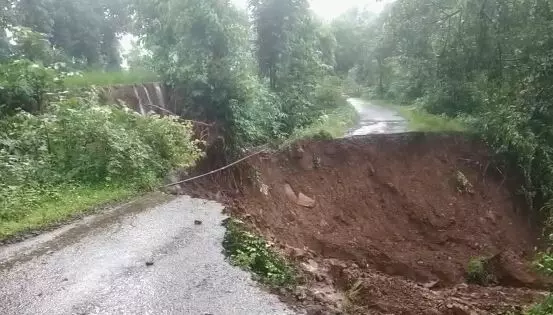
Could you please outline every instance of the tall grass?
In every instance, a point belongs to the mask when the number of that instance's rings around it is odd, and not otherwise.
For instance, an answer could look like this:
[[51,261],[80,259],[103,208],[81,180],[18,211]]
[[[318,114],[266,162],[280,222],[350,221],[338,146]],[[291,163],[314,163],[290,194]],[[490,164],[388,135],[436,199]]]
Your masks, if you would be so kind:
[[413,105],[405,106],[392,104],[388,102],[380,100],[371,100],[370,102],[377,105],[394,109],[398,111],[408,122],[409,131],[436,132],[467,132],[468,128],[465,123],[459,119],[451,118],[444,115],[438,115],[430,114],[418,105]]
[[100,205],[127,199],[137,194],[138,190],[130,185],[126,186],[104,184],[106,185],[78,186],[69,184],[58,189],[60,192],[55,199],[47,196],[39,196],[39,200],[35,206],[27,209],[24,218],[4,219],[0,220],[0,240],[16,235],[16,234],[29,231],[46,226],[62,222],[77,215],[82,214]]
[[73,87],[85,87],[93,85],[98,86],[104,86],[124,84],[134,84],[147,83],[159,81],[159,76],[154,73],[143,71],[124,71],[114,72],[92,71],[90,72],[85,72],[72,76],[66,77],[64,81],[65,86],[70,88]]

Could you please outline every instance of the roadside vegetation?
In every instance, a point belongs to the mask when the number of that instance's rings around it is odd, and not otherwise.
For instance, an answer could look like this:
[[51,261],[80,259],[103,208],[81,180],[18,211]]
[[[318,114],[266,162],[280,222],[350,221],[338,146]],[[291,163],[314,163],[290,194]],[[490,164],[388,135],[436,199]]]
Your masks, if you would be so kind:
[[[154,188],[168,171],[174,168],[192,167],[202,154],[197,142],[192,139],[192,127],[178,122],[175,117],[143,116],[125,109],[99,104],[95,91],[83,92],[77,95],[65,92],[60,85],[53,84],[55,73],[29,62],[18,60],[16,70],[31,68],[25,79],[27,83],[35,83],[31,96],[17,86],[9,90],[2,109],[4,116],[0,123],[0,172],[3,178],[0,184],[0,239],[34,228],[53,223],[98,204],[127,197],[137,191]],[[49,85],[58,87],[48,91]],[[14,74],[3,73],[9,77]]]
[[157,82],[160,80],[159,76],[154,73],[147,71],[142,71],[134,70],[132,71],[125,70],[121,71],[112,72],[98,71],[88,71],[72,73],[70,76],[66,76],[63,81],[65,86],[68,88],[82,87],[101,86],[126,85],[146,83]]
[[272,249],[263,238],[248,231],[246,227],[241,221],[234,219],[228,219],[225,224],[226,232],[223,244],[227,256],[233,264],[251,272],[264,284],[274,287],[288,287],[293,286],[296,281],[296,272],[293,266]]
[[432,132],[468,132],[467,123],[462,118],[452,117],[442,114],[431,114],[421,104],[405,105],[394,105],[391,101],[381,100],[370,100],[370,102],[380,106],[392,108],[398,111],[409,123],[409,130],[413,131]]

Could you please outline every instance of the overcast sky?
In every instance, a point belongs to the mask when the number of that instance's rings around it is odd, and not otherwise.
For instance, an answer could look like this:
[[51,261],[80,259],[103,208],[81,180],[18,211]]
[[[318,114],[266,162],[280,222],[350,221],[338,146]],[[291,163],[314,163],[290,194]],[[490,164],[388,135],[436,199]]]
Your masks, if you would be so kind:
[[[370,10],[374,12],[378,13],[382,10],[386,3],[392,2],[389,0],[379,0],[381,1],[373,0],[310,0],[311,4],[311,8],[321,17],[325,19],[330,20],[338,16],[350,8],[357,6],[365,6]],[[248,0],[230,0],[237,5],[244,8],[247,6]]]

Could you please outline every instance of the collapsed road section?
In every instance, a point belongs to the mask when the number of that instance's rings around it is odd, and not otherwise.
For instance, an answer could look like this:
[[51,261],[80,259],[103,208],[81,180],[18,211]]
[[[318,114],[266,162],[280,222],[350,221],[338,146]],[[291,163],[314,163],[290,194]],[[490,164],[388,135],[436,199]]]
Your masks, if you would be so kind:
[[[311,292],[311,298],[300,302],[326,305],[326,311],[349,309],[352,313],[389,314],[484,314],[516,310],[541,298],[549,281],[535,274],[531,266],[539,230],[530,219],[523,200],[514,194],[518,185],[492,164],[490,153],[483,143],[458,135],[407,133],[392,135],[374,135],[336,140],[300,142],[278,153],[258,155],[234,171],[189,185],[188,191],[219,198],[227,194],[230,212],[263,235],[307,273],[308,282],[301,288]],[[481,274],[471,275],[470,265],[482,264]],[[483,277],[479,284],[469,281],[471,277]]]

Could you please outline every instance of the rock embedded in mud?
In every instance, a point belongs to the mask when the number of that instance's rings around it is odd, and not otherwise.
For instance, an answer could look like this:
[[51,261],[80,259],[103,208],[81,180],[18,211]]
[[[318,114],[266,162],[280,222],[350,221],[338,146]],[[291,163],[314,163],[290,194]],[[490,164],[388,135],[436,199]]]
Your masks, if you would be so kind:
[[313,305],[306,308],[306,314],[309,315],[323,315],[328,314],[327,310],[322,306],[320,305]]
[[295,159],[302,159],[304,155],[304,151],[305,152],[302,146],[298,144],[291,149],[290,156]]
[[369,176],[374,176],[376,173],[376,171],[374,167],[371,162],[368,162],[368,168]]
[[307,251],[303,249],[297,248],[291,248],[291,256],[293,256],[295,258],[301,258],[299,259],[306,257],[307,253]]
[[546,283],[535,274],[530,266],[524,262],[523,258],[512,251],[508,250],[491,257],[488,262],[495,276],[497,277],[500,284],[515,287],[525,287],[542,289],[547,287]]
[[297,203],[298,198],[295,193],[290,184],[285,184],[284,187],[284,193],[287,198],[291,201],[295,203]]
[[437,286],[440,282],[440,280],[435,280],[433,281],[432,281],[422,284],[423,287],[427,289],[431,289]]
[[316,204],[316,201],[313,199],[300,192],[297,199],[297,204],[303,207],[310,208],[314,208]]
[[466,307],[462,305],[456,304],[447,304],[446,306],[448,310],[445,314],[458,315],[476,315],[477,313],[470,310]]
[[386,185],[393,193],[399,193],[399,189],[392,183],[391,182],[387,182]]
[[295,293],[295,297],[296,297],[298,301],[304,301],[307,297],[307,290],[305,287],[299,286],[298,288],[297,286]]

